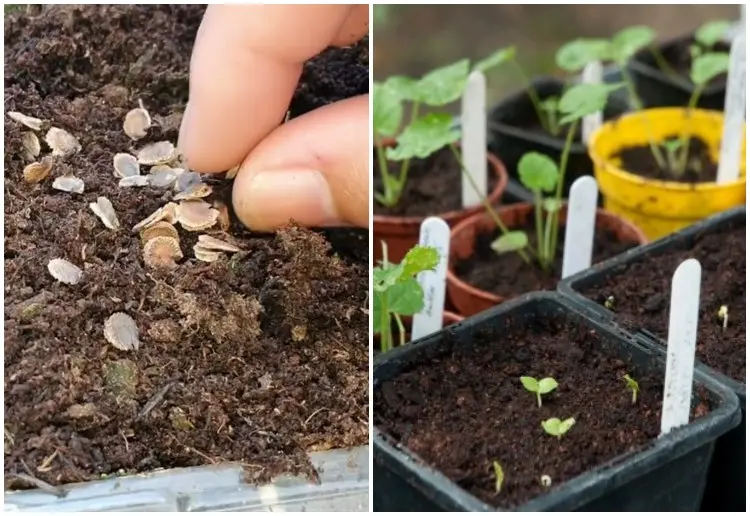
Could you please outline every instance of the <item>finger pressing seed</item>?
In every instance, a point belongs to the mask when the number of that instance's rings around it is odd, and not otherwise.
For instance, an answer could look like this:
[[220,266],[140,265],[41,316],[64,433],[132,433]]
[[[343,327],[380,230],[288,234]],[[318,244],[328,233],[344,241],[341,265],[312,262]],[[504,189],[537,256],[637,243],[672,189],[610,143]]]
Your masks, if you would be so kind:
[[53,181],[52,186],[55,189],[66,192],[82,194],[85,186],[83,180],[74,176],[67,175],[58,177]]
[[136,157],[126,153],[116,153],[113,158],[114,176],[122,178],[136,176],[140,174],[140,168]]
[[112,204],[106,197],[98,197],[97,202],[89,204],[90,209],[96,214],[108,229],[115,230],[120,229],[120,224]]
[[104,327],[104,336],[109,343],[116,348],[123,351],[138,350],[140,344],[138,328],[134,320],[128,315],[121,312],[117,312],[109,317],[106,321]]
[[54,161],[50,156],[46,156],[39,162],[35,162],[28,165],[24,168],[23,173],[24,180],[30,183],[38,183],[44,180],[50,173],[53,167]]
[[41,131],[43,121],[37,118],[28,116],[19,112],[11,111],[6,114],[11,118],[11,119],[35,131]]
[[57,281],[71,285],[79,283],[82,278],[83,271],[75,265],[64,259],[57,258],[49,261],[47,266],[50,273]]
[[51,127],[48,131],[45,137],[46,142],[52,150],[52,154],[56,156],[67,157],[80,151],[82,147],[78,140],[73,135],[62,129],[55,127]]

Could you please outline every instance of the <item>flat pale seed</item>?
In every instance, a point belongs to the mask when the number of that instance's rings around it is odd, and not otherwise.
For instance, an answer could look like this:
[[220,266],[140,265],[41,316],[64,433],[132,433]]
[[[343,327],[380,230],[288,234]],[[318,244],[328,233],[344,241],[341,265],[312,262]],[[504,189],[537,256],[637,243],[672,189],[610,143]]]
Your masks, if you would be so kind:
[[182,201],[178,206],[176,213],[177,220],[183,228],[189,231],[200,231],[211,227],[216,224],[219,214],[218,210],[214,209],[211,205],[201,200],[191,200],[189,201]]
[[41,131],[43,121],[37,118],[28,116],[18,112],[11,111],[7,113],[7,114],[11,119],[35,131]]
[[134,320],[128,315],[121,312],[117,312],[109,317],[106,321],[104,327],[104,336],[109,343],[116,348],[123,351],[138,350],[140,344],[138,328]]
[[74,285],[80,282],[83,275],[83,271],[75,265],[64,259],[57,258],[49,261],[47,267],[49,272],[56,280],[70,285]]
[[163,220],[171,224],[175,224],[177,207],[175,203],[170,202],[158,209],[148,217],[137,224],[133,227],[133,231],[138,231],[143,228],[145,228],[159,221]]
[[176,194],[173,198],[173,200],[188,200],[199,199],[204,198],[211,194],[213,190],[211,186],[201,182],[191,184],[188,188]]
[[145,165],[153,165],[169,163],[168,162],[175,158],[175,146],[170,142],[166,141],[162,141],[147,145],[140,149],[137,154],[138,163]]
[[140,169],[137,158],[127,153],[116,153],[113,158],[114,176],[120,178],[136,176],[140,175]]
[[178,239],[167,236],[157,236],[146,241],[143,251],[144,263],[151,268],[174,268],[176,265],[176,261],[183,258]]
[[52,186],[55,189],[66,192],[82,194],[85,186],[83,180],[74,176],[60,176],[53,181]]
[[178,176],[182,173],[182,169],[177,168],[173,168],[167,165],[157,165],[152,167],[148,176],[148,181],[151,186],[158,187],[170,187],[177,180]]
[[185,171],[185,172],[179,175],[175,184],[174,188],[176,192],[180,192],[184,191],[188,189],[193,185],[201,182],[201,177],[199,173]]
[[24,180],[30,183],[39,183],[49,176],[53,166],[54,162],[52,158],[47,156],[39,162],[35,162],[28,165],[24,168],[23,173]]
[[25,131],[22,136],[22,144],[24,148],[24,155],[25,159],[30,160],[36,158],[40,154],[41,148],[39,140],[36,134],[30,131]]
[[233,179],[237,174],[240,167],[240,165],[236,165],[228,171],[227,170],[226,176],[225,174],[226,179]]
[[130,110],[126,115],[123,125],[124,133],[133,140],[138,140],[146,136],[149,128],[150,128],[152,123],[151,118],[147,110],[141,107]]
[[113,230],[117,230],[120,228],[120,224],[112,204],[106,197],[98,197],[97,202],[89,204],[90,209],[96,214],[107,228]]
[[131,187],[144,187],[149,184],[149,180],[147,176],[131,176],[125,177],[120,179],[118,186],[122,188]]
[[52,150],[52,154],[55,156],[69,156],[80,151],[82,147],[78,140],[73,135],[62,129],[55,127],[51,127],[46,134],[45,140]]
[[197,244],[193,248],[195,257],[199,260],[205,262],[211,263],[217,261],[221,257],[221,253],[206,250]]
[[159,236],[164,236],[172,238],[179,242],[179,235],[175,227],[171,224],[165,221],[160,221],[154,223],[140,232],[142,242],[145,242]]
[[207,250],[211,251],[215,251],[238,252],[242,250],[240,248],[232,244],[211,236],[209,235],[199,235],[198,240],[200,246]]

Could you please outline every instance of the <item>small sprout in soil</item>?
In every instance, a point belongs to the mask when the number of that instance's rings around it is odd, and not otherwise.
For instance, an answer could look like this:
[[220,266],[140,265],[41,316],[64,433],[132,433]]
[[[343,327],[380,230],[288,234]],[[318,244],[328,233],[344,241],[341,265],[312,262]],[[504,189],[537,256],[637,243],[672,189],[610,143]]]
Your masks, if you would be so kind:
[[127,113],[123,124],[123,129],[127,136],[134,140],[138,140],[146,136],[148,130],[151,126],[152,122],[151,118],[148,112],[144,107],[142,101],[139,100],[139,107],[132,110]]
[[178,239],[167,236],[157,236],[148,239],[144,245],[143,252],[144,263],[150,268],[157,268],[172,269],[176,267],[176,261],[183,258]]
[[235,245],[216,238],[209,235],[199,235],[197,245],[208,251],[223,251],[233,253],[242,251],[241,249]]
[[626,374],[622,377],[626,383],[626,387],[632,392],[632,403],[635,404],[637,400],[637,396],[639,391],[639,385],[637,381],[633,379],[630,375]]
[[147,176],[135,175],[122,178],[120,180],[118,183],[118,187],[122,188],[139,187],[144,187],[149,185],[149,180]]
[[610,295],[606,299],[604,303],[604,307],[609,310],[613,312],[615,304],[615,300],[614,296]]
[[300,342],[304,341],[307,335],[307,327],[302,325],[296,325],[291,329],[292,342]]
[[169,412],[170,421],[174,429],[179,430],[186,431],[191,430],[195,428],[188,418],[184,411],[179,407],[172,407]]
[[551,418],[541,422],[541,424],[545,432],[551,436],[555,436],[559,439],[570,430],[570,429],[575,423],[575,418],[569,418],[563,421],[557,418]]
[[201,200],[191,200],[189,201],[182,201],[178,206],[176,210],[176,219],[181,225],[185,229],[189,231],[201,231],[209,228],[215,225],[218,219],[219,212],[209,204]]
[[504,479],[504,473],[501,465],[498,461],[493,461],[493,466],[495,477],[495,494],[499,494],[501,491]]
[[520,380],[526,390],[535,394],[537,399],[537,403],[540,408],[542,405],[542,395],[550,393],[558,387],[558,384],[554,378],[548,377],[538,381],[532,377],[525,376],[520,378]]
[[138,231],[144,228],[146,228],[155,223],[163,220],[171,224],[176,223],[176,218],[177,204],[170,202],[158,209],[153,213],[133,227],[133,231]]
[[199,182],[191,185],[186,189],[176,194],[173,198],[173,200],[192,200],[205,198],[211,194],[213,190],[211,186],[205,183]]
[[137,152],[137,159],[139,164],[146,165],[152,165],[165,164],[170,162],[176,158],[176,150],[173,144],[167,141],[162,141],[146,145]]
[[120,228],[120,224],[111,201],[105,197],[98,197],[97,202],[89,204],[90,209],[97,215],[102,222],[107,228],[115,231]]
[[114,177],[122,178],[136,176],[140,175],[140,167],[136,157],[127,153],[116,153],[113,158]]
[[238,164],[227,171],[225,177],[227,179],[234,179],[239,171],[240,165]]
[[153,238],[160,236],[165,236],[179,240],[179,235],[175,227],[171,224],[165,221],[159,221],[141,231],[140,236],[143,243],[144,243]]
[[24,149],[23,158],[29,161],[33,160],[40,154],[41,150],[41,146],[38,138],[35,133],[30,131],[25,131],[22,136],[22,144]]
[[548,475],[542,475],[540,478],[540,483],[543,487],[547,488],[551,487],[552,483],[552,478]]
[[25,115],[19,112],[11,111],[7,113],[8,117],[32,130],[37,131],[41,131],[43,122],[42,120],[37,118]]
[[74,285],[80,282],[84,273],[79,267],[64,259],[57,258],[49,261],[47,267],[51,275],[58,281],[70,285]]
[[117,312],[109,317],[104,324],[104,335],[106,339],[111,345],[120,350],[125,351],[138,350],[140,344],[138,328],[134,320],[128,315],[122,312]]
[[52,186],[54,189],[66,192],[81,194],[84,192],[85,185],[82,179],[69,175],[68,175],[58,177],[53,181]]
[[726,329],[728,325],[728,320],[729,316],[728,311],[728,306],[726,305],[721,305],[717,313],[717,315],[719,319],[722,323],[722,329]]
[[52,155],[57,156],[64,157],[72,155],[80,151],[82,147],[78,140],[73,135],[62,129],[55,127],[51,127],[46,134],[45,139],[46,142],[52,150]]
[[45,156],[41,161],[32,163],[26,166],[23,171],[23,176],[25,181],[32,184],[39,183],[48,177],[53,167],[54,161],[50,156]]

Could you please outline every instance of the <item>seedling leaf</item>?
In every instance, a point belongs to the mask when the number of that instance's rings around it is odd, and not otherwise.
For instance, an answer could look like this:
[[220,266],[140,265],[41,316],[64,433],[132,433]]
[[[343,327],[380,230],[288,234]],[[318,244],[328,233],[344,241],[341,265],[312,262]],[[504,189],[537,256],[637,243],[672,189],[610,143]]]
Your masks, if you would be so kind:
[[383,83],[384,88],[402,100],[413,100],[416,96],[418,81],[412,78],[404,76],[392,76]]
[[559,428],[561,435],[563,435],[568,432],[571,427],[575,424],[575,419],[573,418],[568,418],[561,422]]
[[407,252],[402,261],[403,265],[403,271],[402,275],[408,275],[412,276],[424,271],[433,270],[438,264],[440,260],[439,254],[435,248],[423,246],[415,246]]
[[564,44],[557,52],[555,56],[555,61],[558,67],[569,72],[579,72],[589,63],[596,60],[605,60],[609,57],[611,45],[610,42],[604,39],[580,38]]
[[690,77],[694,84],[699,85],[706,84],[714,78],[720,75],[728,72],[730,59],[728,53],[724,52],[710,52],[701,55],[694,59],[692,64]]
[[535,393],[539,392],[539,384],[535,378],[526,376],[520,378],[520,382],[521,381],[525,389],[531,392]]
[[532,191],[550,193],[554,191],[559,177],[559,170],[556,162],[546,155],[536,152],[528,152],[521,157],[518,166],[518,173],[522,183]]
[[562,96],[559,103],[559,111],[564,115],[560,121],[561,124],[569,123],[600,111],[603,111],[607,103],[607,99],[610,93],[622,87],[625,83],[611,84],[594,84],[583,83],[574,86],[567,90]]
[[528,238],[525,232],[521,231],[510,231],[505,233],[492,242],[490,247],[498,254],[502,254],[508,252],[517,251],[522,249],[528,245]]
[[627,388],[632,391],[632,403],[635,404],[637,400],[637,395],[639,391],[639,384],[631,377],[627,373],[622,377],[626,383]]
[[415,158],[426,158],[438,150],[449,144],[454,143],[460,138],[460,131],[451,127],[453,123],[452,117],[448,114],[438,113],[430,113],[418,119],[407,127],[397,139],[397,147],[388,149],[386,153],[389,160],[400,161]]
[[551,392],[557,388],[558,384],[553,378],[543,378],[539,383],[539,394],[545,394]]
[[413,315],[423,309],[423,291],[421,286],[415,278],[409,277],[395,284],[388,290],[389,306],[391,312],[400,315]]
[[639,50],[644,47],[651,45],[655,38],[655,33],[653,29],[645,26],[634,26],[623,29],[614,35],[612,42],[612,59],[620,64],[624,64]]
[[697,29],[695,33],[695,40],[708,50],[722,40],[727,33],[731,25],[730,22],[723,20],[715,20],[707,22]]
[[428,73],[419,80],[416,86],[415,96],[415,100],[421,103],[431,106],[443,106],[458,99],[463,93],[469,74],[470,64],[468,59],[463,59],[455,63],[441,68]]
[[495,475],[496,480],[495,489],[496,494],[499,494],[501,492],[502,486],[504,479],[504,473],[501,465],[497,461],[493,461],[493,467]]
[[402,102],[397,94],[382,84],[374,84],[373,99],[373,128],[376,135],[383,136],[393,136],[399,128],[403,114]]
[[516,55],[516,50],[514,46],[510,46],[498,50],[487,57],[475,63],[473,70],[478,71],[485,72],[490,69],[503,64],[514,59]]
[[562,200],[555,198],[545,198],[542,203],[543,208],[546,212],[550,213],[554,213],[560,210],[562,206]]
[[560,438],[575,424],[575,418],[569,418],[563,421],[557,418],[551,418],[541,422],[541,424],[546,433],[553,436]]

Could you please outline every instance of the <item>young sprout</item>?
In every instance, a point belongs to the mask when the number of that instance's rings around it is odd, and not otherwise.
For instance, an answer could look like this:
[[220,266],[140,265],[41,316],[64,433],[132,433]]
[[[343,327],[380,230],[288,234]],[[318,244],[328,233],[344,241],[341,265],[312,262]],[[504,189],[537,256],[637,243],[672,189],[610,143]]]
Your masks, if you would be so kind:
[[546,433],[550,435],[555,436],[559,439],[570,430],[570,429],[575,423],[575,418],[569,418],[562,421],[557,418],[551,418],[541,422],[541,424]]
[[718,318],[722,321],[722,325],[723,329],[726,329],[728,325],[728,306],[726,305],[721,305],[717,313]]
[[626,387],[632,391],[632,403],[635,404],[637,400],[637,395],[639,391],[639,385],[630,375],[626,374],[623,377],[623,379],[626,383]]
[[540,478],[540,482],[543,487],[551,487],[552,483],[552,480],[550,476],[546,475],[542,475]]
[[548,377],[538,381],[534,378],[525,376],[520,378],[520,380],[526,390],[535,394],[537,399],[537,405],[541,408],[542,404],[541,396],[544,394],[548,394],[557,388],[558,384],[554,378]]
[[606,299],[604,303],[604,307],[609,310],[613,311],[614,310],[615,300],[614,296],[610,295]]
[[501,491],[504,479],[504,473],[502,468],[499,462],[493,460],[493,466],[495,477],[495,494],[499,494]]

